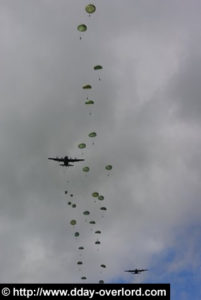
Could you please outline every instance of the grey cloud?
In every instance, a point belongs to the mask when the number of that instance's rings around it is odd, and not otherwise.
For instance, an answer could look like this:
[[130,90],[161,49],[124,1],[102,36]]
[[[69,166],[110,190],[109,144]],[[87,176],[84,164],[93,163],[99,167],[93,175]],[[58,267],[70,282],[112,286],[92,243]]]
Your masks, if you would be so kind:
[[[89,18],[83,11],[83,1],[63,1],[41,1],[36,6],[35,1],[2,1],[1,15],[3,20],[1,31],[3,35],[1,51],[1,128],[1,170],[0,174],[1,190],[1,237],[2,243],[0,281],[78,282],[81,274],[75,266],[79,255],[75,249],[81,242],[88,248],[83,258],[89,279],[96,282],[103,277],[108,281],[118,276],[130,280],[122,270],[129,265],[148,266],[153,263],[152,258],[171,248],[179,249],[184,243],[177,245],[175,238],[181,227],[200,223],[200,180],[201,174],[199,154],[200,145],[199,114],[199,53],[190,49],[199,35],[191,19],[199,21],[198,2],[182,1],[183,9],[180,1],[169,1],[163,5],[159,1],[134,3],[130,0],[126,5],[119,1],[97,1],[97,13]],[[64,155],[83,156],[92,171],[86,176],[80,171],[84,163],[70,170],[62,169],[55,163],[47,160],[48,155]],[[102,245],[98,251],[94,244],[94,238],[81,213],[88,208],[103,232]],[[108,210],[104,218],[99,214],[91,196],[92,191],[103,193]],[[94,87],[88,95],[96,101],[90,117],[84,102],[86,95],[81,86],[87,82]],[[179,269],[181,264],[188,265],[192,252],[199,261],[197,246],[191,250],[185,243],[189,257],[184,256],[180,265],[172,263],[169,272]],[[67,205],[68,197],[64,195],[65,188],[74,193],[79,208],[72,212]],[[80,239],[74,240],[69,221],[73,216],[79,221]],[[78,23],[87,22],[89,29],[80,41],[76,28]],[[92,68],[97,62],[104,66],[100,83]],[[87,134],[94,129],[98,134],[93,146]],[[77,147],[78,143],[87,141],[88,149],[82,153]],[[107,163],[112,163],[113,169],[109,177],[104,168]],[[108,265],[107,272],[99,273],[100,262]],[[188,50],[188,58],[184,64],[179,54]],[[182,40],[186,33],[192,33],[191,40]],[[190,116],[196,123],[189,123],[186,116]],[[194,107],[187,101],[191,96]]]

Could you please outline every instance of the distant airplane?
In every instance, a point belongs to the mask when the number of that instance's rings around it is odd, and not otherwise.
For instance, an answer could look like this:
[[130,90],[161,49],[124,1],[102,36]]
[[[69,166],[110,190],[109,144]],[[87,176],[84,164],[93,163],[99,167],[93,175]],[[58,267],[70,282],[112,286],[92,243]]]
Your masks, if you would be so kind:
[[67,156],[63,157],[64,158],[60,157],[62,158],[56,157],[57,158],[51,157],[47,158],[50,160],[53,160],[58,162],[62,162],[64,163],[59,165],[61,166],[70,167],[70,166],[74,166],[73,164],[69,164],[69,162],[75,162],[84,161],[84,159],[80,159],[74,158],[74,159]]
[[135,269],[133,270],[127,270],[124,272],[128,272],[132,274],[138,274],[145,271],[148,271],[148,269]]

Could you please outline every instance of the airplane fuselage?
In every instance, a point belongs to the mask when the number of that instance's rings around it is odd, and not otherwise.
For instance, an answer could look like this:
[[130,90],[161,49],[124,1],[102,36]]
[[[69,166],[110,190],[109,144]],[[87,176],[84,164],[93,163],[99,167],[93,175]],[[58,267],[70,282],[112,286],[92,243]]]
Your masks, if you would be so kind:
[[84,159],[70,158],[67,156],[66,156],[62,158],[57,157],[53,158],[55,157],[50,157],[47,159],[52,160],[59,162],[60,162],[64,163],[59,165],[61,166],[65,166],[67,167],[71,166],[75,166],[73,164],[69,164],[69,162],[75,162],[84,161]]

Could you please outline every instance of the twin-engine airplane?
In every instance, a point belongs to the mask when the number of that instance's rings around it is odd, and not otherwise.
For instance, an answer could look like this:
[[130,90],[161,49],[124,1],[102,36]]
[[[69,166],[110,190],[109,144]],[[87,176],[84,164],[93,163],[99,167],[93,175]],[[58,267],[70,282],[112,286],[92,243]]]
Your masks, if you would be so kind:
[[148,271],[148,269],[135,269],[133,270],[127,270],[124,272],[128,272],[132,274],[138,274],[145,271]]
[[71,158],[67,156],[63,157],[64,158],[60,157],[62,158],[56,157],[57,158],[50,157],[47,159],[52,160],[59,162],[60,162],[64,163],[59,165],[61,166],[70,167],[70,166],[74,166],[75,165],[69,163],[71,162],[75,162],[84,161],[84,159]]

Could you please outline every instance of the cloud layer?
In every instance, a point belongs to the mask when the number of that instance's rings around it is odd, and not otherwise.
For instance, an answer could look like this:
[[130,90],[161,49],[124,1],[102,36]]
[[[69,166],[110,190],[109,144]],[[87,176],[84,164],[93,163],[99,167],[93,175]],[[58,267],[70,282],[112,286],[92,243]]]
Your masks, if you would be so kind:
[[[1,31],[1,105],[0,114],[1,148],[0,174],[1,190],[0,233],[2,246],[0,260],[1,267],[0,280],[8,282],[79,282],[82,272],[87,274],[89,282],[96,282],[103,277],[107,283],[120,277],[129,283],[132,279],[123,270],[132,267],[152,267],[152,272],[142,276],[139,280],[159,280],[163,270],[158,257],[163,261],[169,275],[188,269],[198,273],[197,265],[200,261],[200,220],[201,168],[200,157],[201,139],[200,96],[201,88],[199,82],[201,72],[200,39],[200,1],[181,1],[172,1],[162,2],[158,0],[150,1],[96,1],[97,12],[89,18],[84,11],[85,1],[44,1],[37,2],[20,0],[16,3],[8,0],[0,3]],[[60,168],[56,163],[46,160],[49,155],[83,156],[92,171],[86,176],[81,172],[82,163],[68,170]],[[87,208],[103,232],[99,249],[94,244],[94,236],[81,213]],[[104,195],[108,211],[103,218],[90,195],[96,190]],[[84,267],[80,272],[75,264],[80,255],[76,249],[80,242],[87,248],[83,255]],[[69,222],[73,215],[77,219],[81,239],[75,240]],[[64,189],[73,193],[78,206],[74,211],[68,207]],[[79,23],[86,23],[89,28],[80,41],[76,28]],[[87,96],[95,100],[95,106],[90,110],[83,105]],[[94,64],[102,64],[101,81],[93,70]],[[97,137],[93,146],[87,135],[91,131],[97,131]],[[112,162],[113,168],[111,176],[107,176],[103,166]],[[77,147],[80,142],[87,142],[88,147],[83,155]],[[92,84],[93,88],[89,93],[82,90],[82,84]],[[105,263],[108,267],[106,271],[100,271],[100,263]],[[170,261],[165,258],[169,251],[175,252]]]

